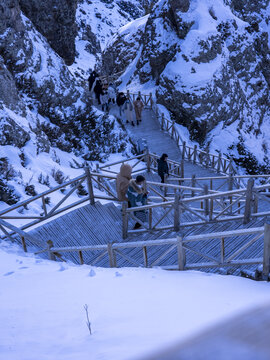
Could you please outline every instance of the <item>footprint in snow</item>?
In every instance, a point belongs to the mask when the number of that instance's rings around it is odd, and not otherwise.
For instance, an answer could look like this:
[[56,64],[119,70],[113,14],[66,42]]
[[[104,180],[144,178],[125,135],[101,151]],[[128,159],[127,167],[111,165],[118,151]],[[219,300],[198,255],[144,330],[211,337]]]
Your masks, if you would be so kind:
[[122,277],[123,275],[121,273],[117,272],[115,272],[115,276],[118,277]]
[[8,276],[13,274],[14,272],[15,271],[11,271],[6,273],[2,276]]
[[95,271],[92,269],[91,269],[88,275],[88,276],[93,277],[96,275]]
[[65,268],[61,263],[59,270],[57,271],[61,271],[59,272],[64,271],[66,270],[66,266]]
[[23,266],[18,269],[28,269],[28,267],[24,266]]

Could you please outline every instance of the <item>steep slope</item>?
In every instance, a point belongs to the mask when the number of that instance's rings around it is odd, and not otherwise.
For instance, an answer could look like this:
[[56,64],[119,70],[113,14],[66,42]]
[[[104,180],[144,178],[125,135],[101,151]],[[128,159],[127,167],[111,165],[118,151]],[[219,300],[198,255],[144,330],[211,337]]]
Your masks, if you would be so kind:
[[[94,160],[102,161],[113,152],[123,151],[127,148],[128,140],[127,134],[120,128],[114,117],[106,115],[90,105],[88,94],[69,70],[62,58],[50,47],[46,39],[36,29],[31,21],[23,15],[17,0],[8,0],[1,4],[0,19],[0,150],[0,199],[1,207],[5,207],[4,202],[11,204],[27,196],[34,195],[37,189],[44,191],[50,186],[54,186],[68,176],[74,177],[82,171],[75,169],[82,167],[85,161]],[[55,180],[56,174],[60,175],[61,180]]]
[[[268,129],[270,124],[269,75],[269,1],[250,2],[213,0],[184,0],[180,1],[168,0],[159,0],[147,20],[143,30],[141,24],[134,30],[136,23],[130,24],[124,31],[120,30],[118,35],[105,51],[104,57],[105,61],[113,49],[121,48],[120,53],[116,53],[115,62],[119,68],[125,68],[126,72],[123,76],[123,84],[128,84],[129,89],[155,89],[157,101],[168,109],[177,122],[187,127],[190,133],[190,138],[213,151],[221,151],[234,157],[235,161],[250,171],[264,171],[269,163]],[[106,72],[112,72],[113,65],[106,61]],[[132,35],[133,41],[127,42],[128,32]],[[129,83],[125,78],[129,72]]]
[[78,76],[80,76],[85,79],[86,78],[90,68],[94,68],[97,61],[101,58],[101,53],[110,39],[117,30],[129,22],[144,15],[145,9],[144,10],[145,4],[149,1],[139,0],[101,0],[103,1],[95,0],[79,0],[76,13],[76,20],[78,31],[75,42],[76,50],[76,56],[74,64],[69,68]]

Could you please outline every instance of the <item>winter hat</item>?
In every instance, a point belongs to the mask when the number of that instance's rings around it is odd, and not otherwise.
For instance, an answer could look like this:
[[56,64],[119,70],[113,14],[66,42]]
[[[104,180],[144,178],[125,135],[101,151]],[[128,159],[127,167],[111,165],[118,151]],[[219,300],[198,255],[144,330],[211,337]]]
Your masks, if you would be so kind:
[[145,182],[145,177],[141,175],[138,175],[136,178],[136,182],[139,183],[143,182],[144,180]]

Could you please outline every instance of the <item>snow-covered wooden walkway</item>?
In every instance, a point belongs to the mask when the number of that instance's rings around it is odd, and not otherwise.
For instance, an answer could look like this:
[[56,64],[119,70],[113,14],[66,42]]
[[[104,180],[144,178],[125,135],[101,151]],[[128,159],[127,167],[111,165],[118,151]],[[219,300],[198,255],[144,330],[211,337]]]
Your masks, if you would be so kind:
[[[181,162],[181,158],[182,159],[180,150],[175,141],[171,138],[169,134],[162,130],[161,129],[160,124],[153,111],[149,109],[144,109],[142,116],[142,121],[138,126],[134,120],[135,126],[132,126],[129,122],[127,125],[125,115],[122,114],[121,119],[122,123],[126,128],[132,140],[136,144],[139,139],[146,139],[148,147],[150,152],[156,154],[160,156],[164,153],[168,154],[169,159]],[[198,177],[216,176],[217,174],[213,171],[209,169],[204,168],[191,162],[185,161],[184,164],[184,171],[185,177],[190,177],[194,174]],[[119,113],[118,107],[114,106],[111,110],[110,113],[120,118]]]
[[[161,241],[179,236],[184,239],[190,235],[197,235],[213,233],[219,241],[215,243],[211,237],[195,244],[193,239],[191,244],[184,245],[188,251],[186,255],[187,264],[195,265],[198,269],[198,264],[203,264],[204,258],[215,260],[221,253],[221,258],[227,257],[234,259],[238,254],[240,263],[243,255],[253,270],[258,263],[257,259],[262,259],[263,253],[263,244],[261,232],[253,239],[253,233],[243,233],[242,229],[253,228],[261,228],[265,222],[263,216],[254,219],[244,226],[241,219],[223,222],[212,221],[185,227],[185,221],[193,221],[194,214],[187,211],[181,212],[181,224],[176,227],[174,214],[162,206],[151,213],[152,222],[161,226],[156,232],[149,228],[144,234],[139,231],[135,233],[130,232],[128,247],[122,238],[123,222],[125,212],[113,202],[103,205],[97,201],[78,209],[66,214],[30,231],[30,235],[46,243],[48,240],[52,240],[56,252],[65,253],[65,257],[79,263],[86,263],[99,266],[112,266],[114,256],[118,266],[141,266],[145,263],[149,266],[176,266],[179,262],[179,254],[174,244],[165,244],[165,249],[157,244],[157,238]],[[117,116],[126,128],[135,145],[139,139],[146,139],[150,153],[155,153],[159,156],[163,153],[167,153],[170,159],[177,161],[179,166],[182,158],[181,152],[176,143],[168,134],[160,129],[160,125],[153,111],[146,109],[143,113],[142,122],[138,125],[127,124],[124,115],[120,119],[118,109],[116,106],[111,109],[111,113]],[[218,175],[213,171],[185,160],[185,178],[194,175],[205,178]],[[230,240],[226,241],[226,254],[223,246],[220,250],[220,238],[223,231],[229,231]],[[156,170],[151,167],[151,171],[145,174],[148,180],[158,181]],[[141,249],[132,245],[134,241],[146,242],[143,255]],[[120,249],[114,251],[112,247],[115,243]],[[228,271],[235,271],[234,265],[230,263],[231,267]],[[240,236],[231,232],[239,229]],[[86,247],[83,254],[79,247]],[[93,252],[102,251],[97,257]],[[128,226],[131,230],[133,225],[132,221]],[[222,259],[217,265],[225,263]],[[146,246],[151,248],[146,253]],[[223,245],[225,240],[221,238],[221,242]],[[114,191],[113,183],[110,190]]]

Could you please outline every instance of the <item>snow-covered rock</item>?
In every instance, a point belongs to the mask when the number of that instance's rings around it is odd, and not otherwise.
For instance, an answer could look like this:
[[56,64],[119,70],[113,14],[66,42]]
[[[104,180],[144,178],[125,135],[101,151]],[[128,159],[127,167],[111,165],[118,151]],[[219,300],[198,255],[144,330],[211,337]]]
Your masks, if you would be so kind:
[[[176,121],[189,129],[191,139],[198,141],[204,147],[209,147],[211,151],[221,151],[233,156],[238,163],[251,171],[263,171],[268,164],[269,150],[268,146],[270,113],[269,83],[269,1],[252,2],[213,0],[185,0],[181,1],[169,0],[159,0],[148,17],[143,33],[140,21],[136,20],[123,31],[119,30],[118,35],[105,51],[105,60],[113,50],[122,48],[120,54],[116,59],[117,66],[127,71],[132,66],[133,70],[128,83],[123,78],[123,83],[131,90],[135,88],[146,89],[154,80],[157,102],[168,108]],[[234,123],[234,137],[224,138],[227,130]],[[112,65],[106,60],[106,64],[112,72]],[[218,135],[223,141],[215,141]]]
[[[31,184],[37,192],[45,191],[48,187],[57,185],[53,176],[57,171],[67,174],[63,177],[75,177],[82,173],[82,168],[85,161],[104,161],[112,152],[124,152],[127,147],[128,141],[127,135],[121,128],[113,116],[109,116],[91,106],[89,93],[67,66],[64,61],[52,48],[45,37],[37,31],[34,25],[22,12],[18,0],[8,0],[0,4],[0,132],[0,165],[2,169],[0,176],[0,200],[11,204],[16,199],[22,199],[29,195],[26,190]],[[10,195],[7,200],[5,193]],[[0,207],[7,206],[2,203]]]

